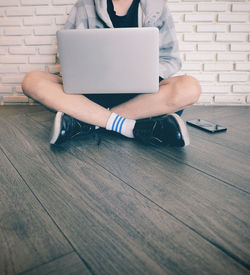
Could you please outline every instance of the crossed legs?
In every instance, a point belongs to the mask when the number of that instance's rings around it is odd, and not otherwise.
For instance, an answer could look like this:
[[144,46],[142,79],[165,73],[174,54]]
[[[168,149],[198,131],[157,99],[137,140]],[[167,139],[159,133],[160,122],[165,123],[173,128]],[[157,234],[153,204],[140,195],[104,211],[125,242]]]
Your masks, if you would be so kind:
[[63,112],[79,120],[87,123],[105,128],[112,111],[124,117],[137,120],[138,119],[161,115],[175,112],[179,110],[184,109],[197,101],[201,92],[201,88],[197,80],[190,76],[178,76],[166,79],[160,82],[159,91],[154,94],[145,94],[139,95],[132,99],[109,110],[95,103],[82,95],[69,95],[64,92],[61,77],[46,72],[34,71],[27,74],[24,79],[22,85],[24,94],[30,97],[44,105],[54,110]]

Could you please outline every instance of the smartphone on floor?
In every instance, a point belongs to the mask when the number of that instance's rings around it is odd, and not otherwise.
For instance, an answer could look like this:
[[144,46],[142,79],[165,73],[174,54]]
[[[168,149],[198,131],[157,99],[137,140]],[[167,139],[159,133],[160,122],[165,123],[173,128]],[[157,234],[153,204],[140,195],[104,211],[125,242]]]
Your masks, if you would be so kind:
[[197,128],[205,131],[210,133],[214,133],[223,132],[227,130],[228,129],[223,126],[219,125],[212,122],[200,119],[195,119],[187,121],[187,124]]

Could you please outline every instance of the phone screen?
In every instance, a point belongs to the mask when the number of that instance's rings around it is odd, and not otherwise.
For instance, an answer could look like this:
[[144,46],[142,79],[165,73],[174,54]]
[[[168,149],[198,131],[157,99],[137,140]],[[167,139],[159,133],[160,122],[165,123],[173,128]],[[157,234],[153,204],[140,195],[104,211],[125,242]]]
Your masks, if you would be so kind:
[[195,127],[208,132],[213,133],[225,131],[228,129],[222,126],[209,121],[204,120],[200,119],[194,119],[192,120],[187,121],[187,125],[188,124]]

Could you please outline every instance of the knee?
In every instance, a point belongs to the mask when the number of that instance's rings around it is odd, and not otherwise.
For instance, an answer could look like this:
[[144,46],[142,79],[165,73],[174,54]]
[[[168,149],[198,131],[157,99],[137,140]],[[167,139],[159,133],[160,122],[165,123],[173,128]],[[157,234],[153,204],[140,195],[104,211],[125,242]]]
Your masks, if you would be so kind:
[[180,76],[174,77],[169,80],[169,89],[171,101],[171,104],[178,109],[187,107],[188,106],[193,104],[198,101],[199,98],[201,93],[201,87],[199,83],[194,77],[186,75],[184,75]]
[[[189,105],[193,104],[198,101],[199,98],[201,93],[201,87],[199,83],[194,77],[187,75],[182,75],[184,76],[180,76],[180,81],[179,85],[180,85],[179,91],[180,95],[181,96],[187,99],[187,105]],[[185,97],[184,95],[185,93]]]
[[24,78],[22,84],[22,89],[24,94],[28,96],[33,98],[33,99],[37,100],[38,95],[39,91],[39,87],[41,84],[43,77],[43,72],[37,71],[32,71],[28,73],[27,73]]

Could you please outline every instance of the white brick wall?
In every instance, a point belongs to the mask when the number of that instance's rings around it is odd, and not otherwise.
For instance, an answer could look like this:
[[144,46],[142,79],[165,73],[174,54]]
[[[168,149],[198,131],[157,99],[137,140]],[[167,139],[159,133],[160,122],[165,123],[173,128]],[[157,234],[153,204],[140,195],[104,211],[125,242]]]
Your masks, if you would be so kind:
[[[179,75],[188,74],[197,78],[202,86],[202,95],[198,104],[243,105],[250,105],[250,0],[205,0],[201,1],[195,0],[168,0],[168,4],[174,18],[177,34],[179,40],[181,56],[183,61],[183,67]],[[51,72],[58,72],[60,67],[54,63],[57,50],[55,32],[62,27],[72,6],[77,0],[0,0],[0,104],[30,104],[34,102],[22,94],[21,81],[26,73],[33,70],[39,70]]]

